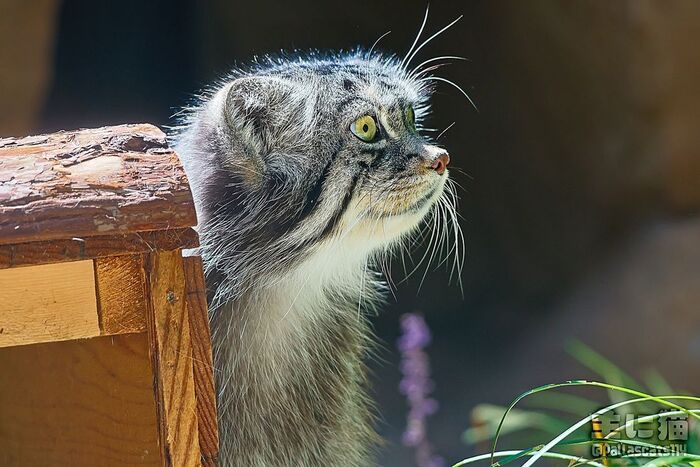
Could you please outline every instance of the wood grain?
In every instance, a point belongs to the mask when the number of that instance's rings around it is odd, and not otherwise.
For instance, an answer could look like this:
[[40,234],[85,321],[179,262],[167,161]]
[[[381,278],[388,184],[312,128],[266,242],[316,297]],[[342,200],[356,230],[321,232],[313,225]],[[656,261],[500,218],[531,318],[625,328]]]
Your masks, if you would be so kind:
[[146,334],[122,335],[0,349],[0,462],[3,467],[95,467],[162,466],[158,444],[156,414]]
[[192,351],[189,321],[185,297],[185,284],[183,262],[180,250],[148,254],[146,264],[149,289],[147,321],[150,345],[150,355],[154,374],[156,409],[159,425],[159,436],[164,465],[181,467],[201,465],[196,402],[192,363]]
[[126,255],[95,259],[94,263],[97,286],[98,306],[101,335],[146,332],[146,280],[143,255]]
[[99,335],[93,262],[88,260],[58,264],[31,266],[0,271],[0,347],[90,337]]
[[151,124],[115,126],[26,137],[0,139],[0,244],[179,228],[196,225],[195,209],[184,170],[173,150],[169,148],[164,134]]
[[218,457],[219,445],[214,376],[210,329],[208,315],[206,286],[204,281],[203,266],[201,257],[195,256],[183,257],[186,289],[186,299],[192,339],[193,373],[197,406],[197,413],[200,449],[202,456],[202,464],[206,466],[216,466]]
[[79,260],[137,253],[146,253],[151,251],[196,248],[199,244],[199,239],[195,230],[189,228],[98,236],[46,241],[39,241],[4,245],[0,245],[0,269],[27,265]]

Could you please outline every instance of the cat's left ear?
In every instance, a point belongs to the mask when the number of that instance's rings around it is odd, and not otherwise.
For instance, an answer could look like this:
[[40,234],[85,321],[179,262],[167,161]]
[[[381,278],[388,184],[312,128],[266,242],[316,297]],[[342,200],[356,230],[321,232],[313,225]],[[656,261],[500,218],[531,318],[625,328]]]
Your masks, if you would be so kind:
[[236,79],[229,86],[225,101],[225,114],[226,122],[231,132],[241,141],[245,144],[249,157],[256,158],[262,163],[274,140],[275,118],[281,113],[274,108],[283,106],[291,94],[291,89],[282,79],[266,76],[250,76]]

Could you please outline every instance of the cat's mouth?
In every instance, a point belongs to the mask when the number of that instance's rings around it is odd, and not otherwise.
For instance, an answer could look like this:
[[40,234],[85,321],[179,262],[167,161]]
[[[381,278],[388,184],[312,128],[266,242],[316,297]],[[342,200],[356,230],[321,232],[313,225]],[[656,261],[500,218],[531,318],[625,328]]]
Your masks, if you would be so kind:
[[[375,207],[372,211],[376,218],[387,218],[407,216],[423,216],[437,200],[440,196],[444,188],[446,177],[440,177],[439,181],[421,182],[415,185],[394,190],[380,206]],[[377,209],[379,207],[384,209]]]
[[353,232],[352,238],[359,239],[361,245],[371,249],[385,246],[389,243],[416,229],[438,201],[443,194],[447,176],[442,176],[438,178],[422,179],[410,184],[405,182],[400,186],[390,190],[375,190],[370,197],[370,192],[364,192],[357,193],[357,202],[353,203],[345,222],[346,228]]
[[381,217],[389,217],[409,215],[419,214],[422,211],[429,207],[435,201],[436,195],[441,190],[442,186],[434,186],[421,196],[418,197],[411,205],[406,207],[402,206],[397,209],[394,209],[389,212],[381,213]]

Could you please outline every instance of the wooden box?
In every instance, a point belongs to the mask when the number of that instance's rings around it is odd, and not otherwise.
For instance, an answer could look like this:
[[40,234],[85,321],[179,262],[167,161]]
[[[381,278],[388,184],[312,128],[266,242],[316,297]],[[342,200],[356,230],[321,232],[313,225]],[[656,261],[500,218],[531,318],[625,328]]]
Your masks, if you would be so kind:
[[198,246],[195,210],[183,168],[160,130],[150,125],[127,125],[14,139],[0,139],[0,466],[180,466],[215,465],[218,447],[213,370],[201,258],[182,256],[182,250]]

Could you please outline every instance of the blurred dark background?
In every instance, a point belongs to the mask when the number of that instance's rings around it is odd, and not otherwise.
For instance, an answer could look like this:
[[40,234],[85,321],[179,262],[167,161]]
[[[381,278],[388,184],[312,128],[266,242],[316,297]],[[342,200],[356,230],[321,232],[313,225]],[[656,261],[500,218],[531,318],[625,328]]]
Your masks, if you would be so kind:
[[[419,294],[420,272],[399,286],[387,309],[373,320],[383,344],[372,364],[374,391],[381,414],[379,429],[387,441],[379,456],[382,466],[412,465],[412,454],[400,443],[407,408],[397,389],[400,376],[395,345],[401,312],[423,311],[435,337],[429,349],[440,410],[430,421],[430,437],[436,451],[452,462],[474,453],[459,438],[470,423],[470,409],[479,402],[506,403],[522,391],[539,384],[592,376],[565,353],[565,343],[575,336],[635,376],[655,367],[677,390],[700,391],[700,26],[700,2],[693,0],[470,1],[432,2],[428,35],[463,13],[464,19],[424,49],[418,58],[457,54],[469,59],[438,71],[470,92],[479,109],[478,113],[453,89],[442,85],[434,100],[434,128],[456,124],[441,139],[453,157],[453,175],[462,186],[460,211],[468,246],[463,278],[464,298],[444,267],[428,274]],[[236,65],[263,54],[309,48],[337,50],[369,45],[390,29],[378,48],[403,55],[411,44],[426,7],[424,0],[331,2],[317,0],[237,2],[139,1],[114,2],[35,0],[0,0],[0,137],[130,122],[175,123],[171,117],[194,93]],[[396,281],[404,275],[394,267]]]

